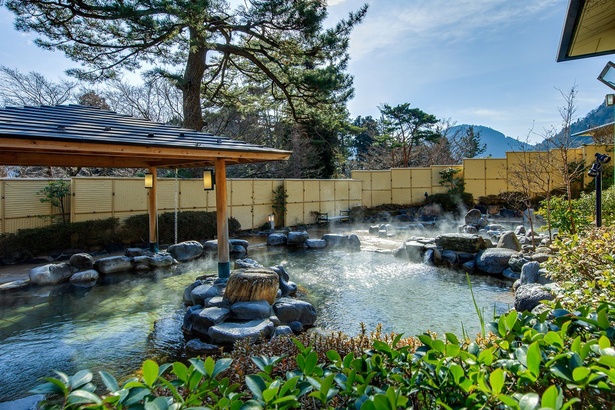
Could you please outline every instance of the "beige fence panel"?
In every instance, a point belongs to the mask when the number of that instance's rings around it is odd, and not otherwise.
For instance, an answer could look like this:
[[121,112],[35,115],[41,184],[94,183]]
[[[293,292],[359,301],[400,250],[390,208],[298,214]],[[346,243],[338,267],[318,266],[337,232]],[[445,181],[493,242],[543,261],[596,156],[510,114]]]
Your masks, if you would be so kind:
[[254,191],[253,196],[255,205],[271,205],[273,201],[273,187],[274,180],[255,179],[254,182]]
[[202,180],[198,179],[191,179],[187,180],[179,180],[180,191],[179,189],[180,197],[180,208],[184,211],[192,210],[197,211],[205,211],[208,207],[208,191],[204,191],[203,187]]
[[320,200],[320,180],[305,180],[303,182],[304,190],[303,197],[305,203],[318,203]]
[[235,179],[230,181],[230,189],[231,195],[230,204],[232,207],[241,206],[250,206],[254,203],[253,196],[253,182],[250,180],[239,180]]
[[288,195],[287,199],[287,203],[304,203],[304,185],[303,181],[299,180],[286,180],[285,185],[286,194]]
[[468,180],[485,180],[485,170],[486,166],[485,163],[485,159],[464,159],[463,162],[464,175],[464,179],[467,183]]
[[[391,187],[394,191],[397,188],[411,188],[412,184],[411,178],[412,170],[408,168],[406,169],[391,169]],[[396,203],[401,203],[397,202],[393,201]]]
[[51,214],[60,215],[59,211],[54,210],[50,203],[44,203],[39,200],[45,197],[41,194],[37,194],[53,179],[33,179],[29,180],[15,179],[4,179],[2,182],[2,227],[0,232],[5,233],[10,233],[15,232],[20,229],[24,229],[40,227],[48,225],[51,220]]
[[72,182],[71,221],[76,222],[97,219],[105,219],[113,216],[113,179],[109,178],[73,178]]
[[230,216],[238,220],[241,225],[241,229],[253,229],[253,221],[252,206],[232,206],[231,209],[231,214]]

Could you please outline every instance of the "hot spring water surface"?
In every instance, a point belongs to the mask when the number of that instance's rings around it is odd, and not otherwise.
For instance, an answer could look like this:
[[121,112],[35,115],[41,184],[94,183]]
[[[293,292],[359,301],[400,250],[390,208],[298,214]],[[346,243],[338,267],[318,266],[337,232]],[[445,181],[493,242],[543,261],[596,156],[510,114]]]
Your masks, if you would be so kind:
[[[39,378],[52,375],[53,368],[71,374],[85,368],[95,371],[106,369],[119,378],[137,369],[146,358],[153,357],[159,360],[172,360],[181,357],[183,338],[180,329],[183,312],[181,297],[184,288],[202,273],[215,273],[217,264],[212,260],[193,265],[184,265],[175,271],[113,276],[107,276],[106,281],[91,288],[81,288],[70,285],[40,288],[0,294],[0,402],[26,396],[29,389],[39,383]],[[362,321],[370,332],[381,322],[384,330],[416,335],[428,330],[461,334],[462,325],[470,335],[475,335],[480,328],[465,274],[398,260],[391,255],[373,252],[311,251],[288,252],[281,251],[250,255],[264,265],[285,264],[292,280],[307,290],[319,316],[317,325],[328,330],[339,330],[353,336],[358,333]],[[510,284],[482,276],[472,276],[472,285],[477,302],[488,318],[492,318],[492,312],[501,313],[513,305]]]

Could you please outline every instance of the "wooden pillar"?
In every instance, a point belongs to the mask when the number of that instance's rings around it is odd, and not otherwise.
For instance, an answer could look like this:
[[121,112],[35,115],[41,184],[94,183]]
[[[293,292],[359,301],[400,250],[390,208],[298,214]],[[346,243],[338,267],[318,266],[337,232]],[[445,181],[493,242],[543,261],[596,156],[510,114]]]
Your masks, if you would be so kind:
[[149,167],[148,172],[152,174],[152,187],[148,189],[148,204],[149,226],[149,247],[150,251],[155,252],[159,252],[158,235],[158,229],[157,206],[157,182],[156,167]]
[[227,208],[227,187],[226,182],[225,159],[216,159],[215,164],[216,198],[217,224],[218,256],[218,274],[219,278],[228,278],[230,275],[229,238]]

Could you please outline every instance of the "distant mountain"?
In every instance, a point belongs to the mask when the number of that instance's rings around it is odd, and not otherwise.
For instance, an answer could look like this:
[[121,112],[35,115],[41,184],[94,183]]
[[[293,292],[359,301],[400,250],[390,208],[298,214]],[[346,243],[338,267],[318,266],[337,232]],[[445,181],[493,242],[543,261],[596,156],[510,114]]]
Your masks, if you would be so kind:
[[[473,125],[475,132],[480,132],[481,143],[486,144],[486,152],[480,155],[479,157],[488,157],[501,158],[505,157],[506,151],[510,151],[534,148],[530,145],[507,136],[502,133],[489,127],[477,125]],[[463,133],[471,125],[465,124],[453,126],[450,131],[454,134],[458,130]]]

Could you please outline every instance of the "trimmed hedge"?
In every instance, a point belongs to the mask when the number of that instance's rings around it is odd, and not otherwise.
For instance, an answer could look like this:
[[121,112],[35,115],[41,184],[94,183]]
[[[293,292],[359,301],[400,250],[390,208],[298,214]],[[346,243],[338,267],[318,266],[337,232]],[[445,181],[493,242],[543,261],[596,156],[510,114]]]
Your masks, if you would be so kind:
[[[217,221],[215,212],[196,211],[183,211],[178,213],[178,242],[190,240],[204,240],[213,239],[217,233]],[[121,236],[124,242],[133,243],[138,242],[147,243],[149,229],[148,218],[148,214],[141,214],[132,216],[126,219],[123,224],[121,230]],[[159,243],[173,243],[175,238],[175,212],[167,212],[159,215],[158,220]],[[234,218],[229,218],[229,233],[232,234],[242,229],[240,223]]]

